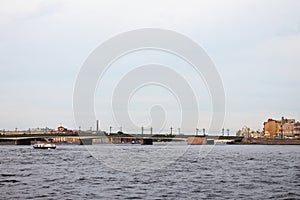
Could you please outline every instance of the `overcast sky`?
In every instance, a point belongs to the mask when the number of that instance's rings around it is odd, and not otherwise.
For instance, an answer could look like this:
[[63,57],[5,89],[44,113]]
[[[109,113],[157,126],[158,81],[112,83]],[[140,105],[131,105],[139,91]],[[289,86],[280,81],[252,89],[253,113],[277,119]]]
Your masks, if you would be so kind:
[[[226,98],[226,115],[224,126],[233,132],[246,125],[254,129],[262,129],[263,121],[270,117],[278,119],[283,116],[300,120],[300,77],[300,1],[260,1],[154,1],[35,1],[23,1],[1,0],[0,5],[0,90],[1,94],[0,113],[0,129],[26,129],[30,127],[56,127],[61,124],[72,129],[76,127],[74,120],[72,102],[74,85],[81,66],[93,50],[103,42],[115,35],[138,28],[162,28],[176,31],[187,36],[198,43],[207,53],[214,62],[223,82]],[[145,93],[137,93],[130,105],[132,118],[139,125],[147,124],[148,116],[144,115],[143,104],[151,104]],[[110,121],[111,114],[106,106],[106,100],[96,95],[95,112],[101,121],[101,129],[108,130],[109,125],[120,126]],[[152,88],[145,89],[156,101],[169,102],[169,106],[176,103],[170,95],[162,94],[161,89]],[[208,127],[211,109],[208,100],[204,100],[200,107],[203,111],[200,119],[199,128]],[[115,69],[106,75],[105,79],[116,83],[119,79],[118,74],[118,64]],[[168,62],[168,55],[157,55],[153,52],[143,54],[148,60],[150,54],[155,59]],[[170,117],[166,127],[170,125],[177,127],[178,119]],[[133,57],[123,60],[123,65],[130,62],[139,63]],[[101,92],[111,90],[108,83]],[[170,113],[176,111],[176,106],[170,106]],[[209,99],[209,94],[202,94],[204,99]],[[205,84],[199,87],[200,94]]]

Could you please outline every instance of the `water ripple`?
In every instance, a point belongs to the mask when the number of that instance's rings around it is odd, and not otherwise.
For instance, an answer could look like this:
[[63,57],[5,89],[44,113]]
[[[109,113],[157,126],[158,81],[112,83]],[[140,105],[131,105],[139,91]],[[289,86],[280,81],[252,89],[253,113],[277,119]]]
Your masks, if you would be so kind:
[[[2,199],[222,199],[226,198],[233,199],[300,199],[299,189],[300,185],[300,148],[296,146],[223,146],[217,146],[205,157],[199,157],[199,151],[207,147],[193,146],[175,162],[163,168],[142,173],[143,169],[126,173],[115,170],[100,161],[93,158],[83,146],[60,146],[54,151],[37,151],[28,146],[11,146],[1,147],[2,157],[0,165],[0,191]],[[144,159],[155,146],[150,147],[134,146],[121,146],[126,149],[130,148],[136,154],[135,163],[140,157],[144,168],[155,166],[156,162],[165,161],[151,158]],[[165,155],[160,159],[172,158],[172,147],[169,155]],[[123,167],[122,163],[117,163],[119,167]],[[180,145],[175,148],[186,148]]]

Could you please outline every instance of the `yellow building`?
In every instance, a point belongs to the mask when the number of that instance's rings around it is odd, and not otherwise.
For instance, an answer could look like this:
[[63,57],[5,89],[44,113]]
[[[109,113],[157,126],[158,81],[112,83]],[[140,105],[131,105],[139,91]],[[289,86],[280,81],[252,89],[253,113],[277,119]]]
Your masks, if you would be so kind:
[[264,134],[266,138],[274,138],[276,136],[281,136],[282,134],[282,122],[278,120],[268,119],[268,121],[266,122],[264,122]]

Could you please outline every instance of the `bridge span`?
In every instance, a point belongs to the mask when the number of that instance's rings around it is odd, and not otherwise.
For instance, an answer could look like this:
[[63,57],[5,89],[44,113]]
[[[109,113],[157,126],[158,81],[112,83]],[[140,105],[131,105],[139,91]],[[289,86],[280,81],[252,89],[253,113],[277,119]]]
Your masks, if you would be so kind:
[[[122,144],[126,143],[135,144],[142,144],[143,141],[150,140],[157,143],[161,142],[162,143],[166,142],[179,143],[179,142],[186,143],[189,138],[200,137],[193,135],[176,135],[164,134],[166,135],[158,134],[154,135],[146,134],[131,134],[133,135],[125,134],[120,134],[118,133],[106,135],[107,134],[88,134],[84,133],[74,134],[52,134],[54,133],[36,134],[33,133],[29,134],[18,134],[4,135],[0,135],[0,144],[23,145],[30,145],[38,141],[44,141],[51,142],[59,144],[76,144],[80,145],[85,144],[85,145],[98,144],[111,144],[109,143],[118,144]],[[228,141],[240,141],[244,138],[235,136],[200,136],[205,137],[206,141],[215,141],[219,140]]]

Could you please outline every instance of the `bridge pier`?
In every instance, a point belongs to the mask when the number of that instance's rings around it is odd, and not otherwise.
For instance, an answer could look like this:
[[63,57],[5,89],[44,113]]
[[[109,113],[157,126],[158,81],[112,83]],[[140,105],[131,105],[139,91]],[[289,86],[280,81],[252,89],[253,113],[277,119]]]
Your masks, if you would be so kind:
[[80,139],[80,145],[92,145],[92,139]]
[[205,136],[197,136],[193,137],[188,137],[188,144],[191,145],[203,145],[207,144],[207,140]]
[[142,139],[141,140],[141,145],[153,145],[153,139],[147,138],[148,139],[144,138]]
[[31,145],[31,139],[19,139],[21,140],[16,140],[15,143],[17,145]]

